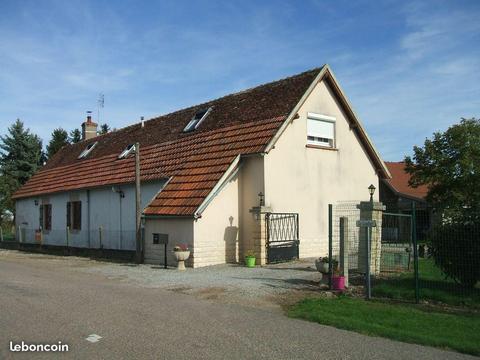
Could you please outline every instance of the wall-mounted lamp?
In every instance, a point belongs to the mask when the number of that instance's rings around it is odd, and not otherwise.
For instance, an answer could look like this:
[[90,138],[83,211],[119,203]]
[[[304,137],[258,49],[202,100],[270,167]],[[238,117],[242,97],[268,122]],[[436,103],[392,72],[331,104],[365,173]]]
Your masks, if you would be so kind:
[[375,192],[376,188],[372,183],[368,188],[370,196],[370,201],[373,202],[373,196]]
[[38,206],[39,204],[39,202],[36,198],[34,201],[35,206]]
[[259,205],[261,206],[265,206],[265,202],[264,195],[261,191],[258,195],[259,197]]

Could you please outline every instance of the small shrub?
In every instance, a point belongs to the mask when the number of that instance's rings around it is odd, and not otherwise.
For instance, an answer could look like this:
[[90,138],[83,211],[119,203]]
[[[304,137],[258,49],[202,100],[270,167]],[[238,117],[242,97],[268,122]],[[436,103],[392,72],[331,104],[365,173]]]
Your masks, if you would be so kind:
[[435,263],[442,271],[447,276],[460,283],[467,288],[473,288],[480,278],[480,228],[479,223],[455,221],[457,222],[442,224],[433,230],[431,239],[432,253]]

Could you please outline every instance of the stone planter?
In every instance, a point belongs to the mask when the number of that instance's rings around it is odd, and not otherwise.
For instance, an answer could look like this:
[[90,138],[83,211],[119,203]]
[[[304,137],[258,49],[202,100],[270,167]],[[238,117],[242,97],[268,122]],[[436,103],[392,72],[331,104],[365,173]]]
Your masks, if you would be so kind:
[[177,269],[182,271],[186,269],[185,266],[185,260],[187,260],[188,259],[190,255],[190,251],[173,251],[174,255],[177,261]]
[[329,272],[329,264],[328,262],[324,262],[320,259],[316,259],[315,261],[315,265],[318,271],[323,274],[328,274]]

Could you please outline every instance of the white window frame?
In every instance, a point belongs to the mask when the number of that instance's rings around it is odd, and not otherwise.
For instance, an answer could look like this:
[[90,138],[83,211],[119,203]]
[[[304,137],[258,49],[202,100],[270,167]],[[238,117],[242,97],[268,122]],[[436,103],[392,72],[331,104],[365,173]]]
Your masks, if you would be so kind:
[[[307,115],[307,145],[311,145],[324,148],[331,149],[336,149],[337,142],[336,141],[336,118],[332,116],[327,115],[308,112]],[[310,140],[309,137],[313,136],[308,133],[308,121],[321,121],[333,124],[333,136],[331,144],[324,142],[316,140]],[[329,137],[325,139],[330,139]]]
[[118,159],[122,159],[127,157],[130,154],[135,151],[135,144],[128,144],[127,146],[118,157]]
[[193,117],[185,127],[183,131],[184,132],[188,132],[196,130],[208,115],[212,110],[212,107],[209,107],[203,116],[199,119],[197,119],[195,118],[198,112],[202,111],[203,109],[202,110],[198,110]]
[[92,144],[87,145],[87,146],[78,157],[78,159],[81,159],[87,157],[90,152],[95,148],[98,143],[98,141],[97,141]]

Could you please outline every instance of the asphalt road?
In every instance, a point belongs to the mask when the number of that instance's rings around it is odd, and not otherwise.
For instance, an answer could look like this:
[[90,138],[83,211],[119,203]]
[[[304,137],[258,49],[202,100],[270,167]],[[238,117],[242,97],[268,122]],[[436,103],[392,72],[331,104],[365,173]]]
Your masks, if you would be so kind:
[[[0,256],[0,359],[40,358],[111,359],[322,359],[464,359],[468,356],[436,349],[371,337],[299,320],[290,319],[276,312],[229,304],[222,304],[199,299],[193,296],[160,289],[148,288],[95,274],[86,273],[74,268],[50,261],[48,257],[29,257],[13,258]],[[68,353],[21,353],[9,351],[9,341],[32,343],[67,343],[71,349]],[[92,334],[102,336],[98,342],[92,343],[85,339]]]

